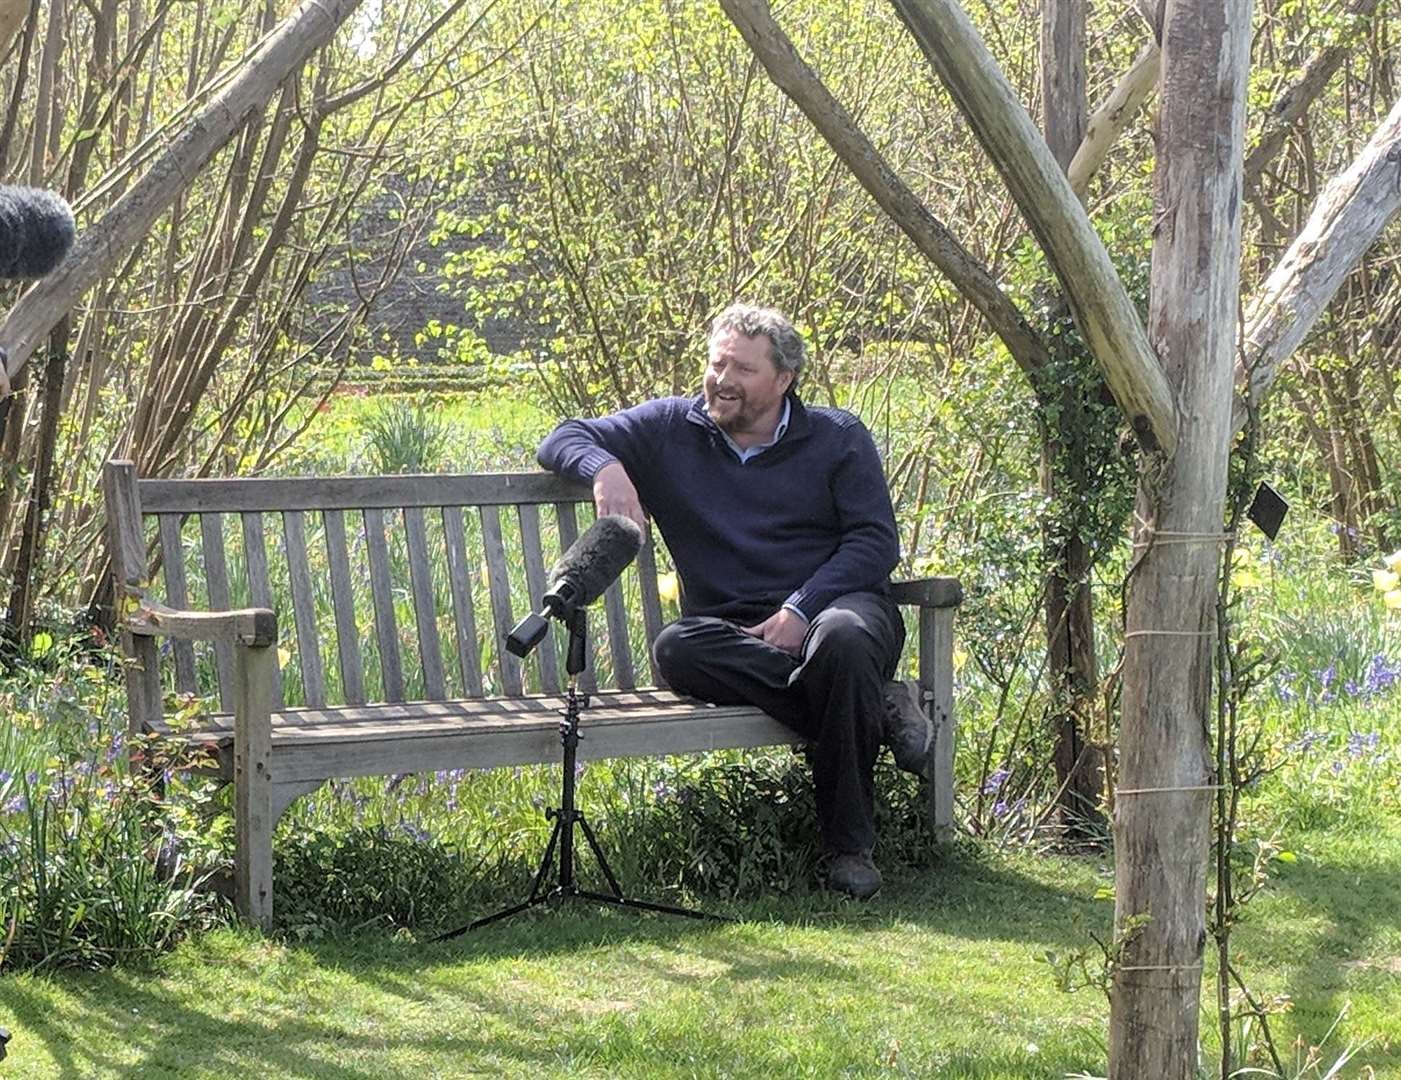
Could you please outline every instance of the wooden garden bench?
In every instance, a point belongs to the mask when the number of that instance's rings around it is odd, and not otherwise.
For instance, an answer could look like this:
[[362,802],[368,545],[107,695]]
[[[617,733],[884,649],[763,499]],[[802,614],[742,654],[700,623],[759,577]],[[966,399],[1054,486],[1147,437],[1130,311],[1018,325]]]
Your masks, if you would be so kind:
[[[560,632],[522,661],[499,646],[508,630],[544,592],[548,550],[561,552],[579,533],[578,503],[592,516],[590,491],[545,473],[189,480],[140,480],[131,461],[110,461],[104,475],[108,530],[127,673],[131,732],[155,734],[209,753],[221,776],[235,785],[235,902],[243,917],[267,927],[272,917],[272,832],[291,801],[333,778],[558,762],[563,682]],[[674,754],[798,742],[792,732],[753,707],[714,707],[661,689],[649,648],[666,617],[651,540],[590,617],[591,657],[579,683],[592,700],[583,718],[582,758]],[[937,830],[948,832],[953,813],[952,625],[962,589],[953,578],[897,583],[895,598],[918,609],[918,677],[937,729],[931,812]],[[169,714],[166,697],[208,691],[209,709],[191,711],[186,695]],[[152,550],[158,551],[165,586],[158,601],[148,578]],[[629,631],[629,613],[640,608],[642,636]]]

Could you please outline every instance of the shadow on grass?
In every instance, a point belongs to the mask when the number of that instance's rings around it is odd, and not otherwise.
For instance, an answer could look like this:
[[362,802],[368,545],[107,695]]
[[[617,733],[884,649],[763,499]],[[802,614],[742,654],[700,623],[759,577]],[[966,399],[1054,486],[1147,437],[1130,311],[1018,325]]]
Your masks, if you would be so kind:
[[[156,978],[132,970],[63,977],[64,986],[80,999],[82,1039],[73,1040],[49,1005],[43,982],[22,981],[0,989],[22,1039],[14,1048],[18,1056],[26,1039],[42,1040],[65,1077],[227,1075],[330,1078],[337,1080],[412,1073],[407,1063],[458,1061],[468,1075],[569,1073],[572,1039],[585,1048],[613,1007],[594,975],[589,997],[570,997],[570,967],[556,960],[578,953],[582,980],[602,951],[716,1005],[748,985],[803,986],[816,995],[881,997],[890,975],[841,947],[818,955],[799,944],[775,943],[768,927],[888,933],[918,927],[954,940],[1007,942],[1036,951],[1085,942],[1085,928],[1108,922],[1108,906],[1088,900],[1089,888],[1054,886],[1008,866],[956,856],[936,869],[894,881],[873,902],[858,904],[815,893],[728,908],[746,922],[727,925],[603,909],[579,900],[524,915],[444,943],[423,943],[385,932],[329,937],[272,950],[260,949],[257,938],[212,939],[187,946],[204,965],[234,982],[274,988],[266,1000],[250,1000],[240,988],[237,1014]],[[384,1018],[335,1011],[323,1001],[289,1006],[287,987],[323,979],[328,971],[382,997],[379,1007],[396,1019],[426,1008],[442,1018],[430,1031],[379,1030]],[[678,1056],[698,1061],[735,1054],[730,1032],[703,1028],[658,1032],[656,1044],[633,1049],[638,1067],[669,1075]],[[1047,1059],[1028,1071],[980,1071],[969,1058],[955,1075],[1057,1075],[1057,1063]],[[517,981],[499,961],[554,964],[543,986],[527,972]],[[741,1072],[784,1074],[792,1059],[753,1060],[751,1046]],[[615,992],[629,1010],[635,988],[620,984]],[[482,965],[480,980],[463,970]],[[608,1038],[633,1038],[608,1027]]]
[[[1401,1065],[1401,1025],[1395,1025],[1395,1008],[1401,1000],[1401,906],[1396,899],[1401,876],[1394,862],[1361,860],[1344,856],[1334,861],[1311,859],[1286,869],[1270,884],[1276,900],[1294,910],[1284,918],[1300,918],[1300,925],[1285,925],[1251,941],[1252,953],[1278,965],[1285,974],[1285,988],[1294,1003],[1294,1025],[1307,1044],[1319,1045],[1345,1006],[1364,995],[1383,1005],[1391,998],[1393,1027],[1388,1037],[1372,1043],[1350,1067],[1369,1065],[1381,1071]],[[1344,1020],[1325,1048],[1330,1060],[1344,1049],[1358,1044],[1357,1025]],[[1277,927],[1285,920],[1272,916],[1270,922]],[[1252,961],[1246,959],[1246,981]]]

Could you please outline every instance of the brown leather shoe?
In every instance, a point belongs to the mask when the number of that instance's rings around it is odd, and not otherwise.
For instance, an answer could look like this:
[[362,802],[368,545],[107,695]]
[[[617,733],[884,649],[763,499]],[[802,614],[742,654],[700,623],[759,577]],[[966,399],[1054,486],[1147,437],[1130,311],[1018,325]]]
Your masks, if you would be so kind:
[[933,722],[922,703],[920,689],[914,680],[888,682],[885,688],[882,739],[890,747],[897,766],[903,770],[928,779],[934,736]]
[[881,887],[883,877],[869,855],[863,852],[836,854],[828,868],[827,885],[829,889],[841,892],[858,899],[866,899],[874,895]]

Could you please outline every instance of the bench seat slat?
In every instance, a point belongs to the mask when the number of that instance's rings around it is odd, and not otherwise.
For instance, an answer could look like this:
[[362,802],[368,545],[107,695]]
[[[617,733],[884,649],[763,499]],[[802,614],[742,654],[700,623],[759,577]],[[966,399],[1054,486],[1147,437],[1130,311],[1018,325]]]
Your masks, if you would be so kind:
[[[280,782],[296,782],[333,776],[380,775],[396,772],[438,771],[456,767],[489,768],[502,765],[553,764],[559,760],[559,717],[564,697],[534,695],[521,698],[400,703],[382,706],[285,710],[272,714],[272,738]],[[662,690],[636,693],[600,693],[583,713],[580,758],[595,759],[800,743],[799,736],[757,709],[744,706],[712,706]],[[227,764],[232,740],[232,718],[221,714],[208,719],[209,726],[196,732],[182,731],[179,738],[215,753]]]

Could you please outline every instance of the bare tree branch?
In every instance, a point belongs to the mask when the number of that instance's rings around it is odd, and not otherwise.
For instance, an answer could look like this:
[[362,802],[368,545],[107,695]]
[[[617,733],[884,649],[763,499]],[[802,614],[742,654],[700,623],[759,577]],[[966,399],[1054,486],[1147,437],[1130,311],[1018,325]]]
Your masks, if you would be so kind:
[[1076,322],[1097,361],[1114,396],[1141,441],[1150,448],[1160,448],[1170,454],[1176,449],[1179,418],[1173,393],[1137,313],[1094,228],[1037,129],[957,0],[891,0],[999,171],[1055,271],[1068,298]]
[[1245,183],[1248,190],[1257,185],[1264,170],[1284,146],[1289,132],[1323,90],[1349,54],[1358,29],[1376,11],[1378,0],[1352,0],[1347,15],[1353,22],[1350,32],[1341,36],[1339,40],[1314,52],[1307,61],[1297,79],[1284,91],[1277,96],[1270,107],[1260,139],[1245,160]]
[[5,380],[0,381],[0,397],[9,391],[8,381],[23,368],[41,338],[121,258],[147,233],[158,218],[185,189],[218,149],[237,133],[255,111],[263,108],[277,86],[329,40],[360,0],[304,0],[242,65],[236,77],[196,115],[140,180],[131,187],[94,226],[85,232],[64,264],[23,296],[0,326],[0,348],[6,352]]
[[1114,143],[1156,89],[1161,65],[1161,49],[1155,42],[1149,42],[1140,52],[1134,63],[1089,120],[1084,138],[1068,169],[1068,177],[1072,189],[1079,199],[1084,200],[1090,180],[1102,165]]
[[[1249,306],[1241,361],[1236,370],[1237,386],[1247,386],[1252,401],[1262,401],[1284,360],[1296,349],[1350,272],[1401,207],[1401,102],[1400,98],[1351,166],[1328,184],[1319,197],[1309,219]],[[1237,429],[1245,423],[1247,409],[1238,396],[1233,418]]]
[[721,5],[776,84],[798,106],[871,195],[922,252],[986,318],[1035,388],[1040,384],[1037,375],[1047,362],[1046,349],[1034,330],[987,270],[910,190],[809,66],[800,58],[790,40],[773,19],[766,0],[721,0]]

